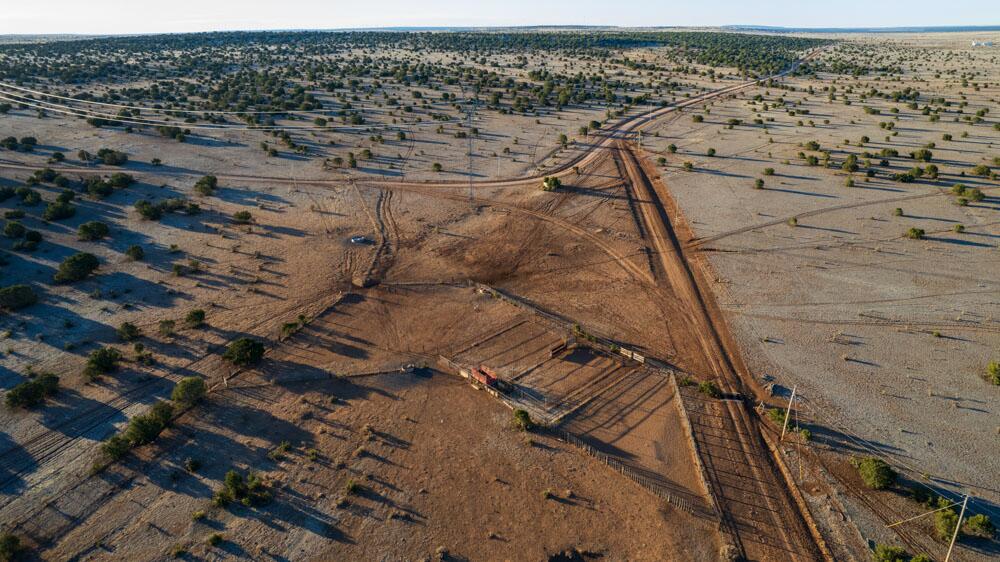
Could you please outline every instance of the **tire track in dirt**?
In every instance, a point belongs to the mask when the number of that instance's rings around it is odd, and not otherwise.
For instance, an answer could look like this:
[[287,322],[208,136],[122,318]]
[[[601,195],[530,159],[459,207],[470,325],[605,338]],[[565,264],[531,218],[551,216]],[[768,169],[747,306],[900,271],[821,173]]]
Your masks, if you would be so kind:
[[[743,402],[712,400],[693,412],[692,424],[701,444],[707,473],[723,514],[723,524],[741,555],[757,559],[782,560],[814,560],[820,557],[820,550],[800,512],[784,487],[785,483],[770,459],[755,418],[751,416]],[[696,340],[688,351],[699,355],[720,380],[722,389],[729,394],[742,394],[744,387],[733,355],[735,347],[726,345],[722,315],[714,308],[711,292],[700,288],[703,282],[683,252],[681,243],[672,225],[668,209],[676,216],[677,212],[664,187],[650,180],[639,159],[624,142],[619,142],[618,147],[625,169],[642,205],[640,209],[666,277],[678,299],[685,303],[689,317],[689,337]]]
[[[206,376],[206,383],[219,382],[226,376],[219,355],[225,344],[211,345],[199,356],[178,367],[170,368],[168,373],[162,377],[143,383],[120,395],[111,401],[89,409],[67,420],[62,424],[8,450],[0,453],[0,462],[17,462],[25,457],[10,455],[11,451],[23,448],[28,458],[34,460],[30,466],[14,466],[6,470],[12,475],[0,483],[0,491],[4,491],[28,472],[35,472],[53,465],[56,461],[65,460],[63,454],[95,428],[124,413],[126,409],[137,405],[150,396],[150,388],[155,384],[167,385],[196,370]],[[288,316],[293,316],[318,305],[322,309],[330,300],[331,291],[321,291],[298,300],[286,308],[270,314],[249,326],[238,328],[243,332],[267,339]],[[17,513],[5,515],[9,522],[19,525],[30,519],[37,512],[26,513],[19,507]],[[44,509],[74,490],[72,485],[46,500],[39,510]],[[10,504],[24,496],[24,489],[18,495],[7,498],[0,506],[0,513]],[[70,433],[64,429],[75,423],[90,430]],[[77,468],[72,459],[57,467],[56,471]],[[84,479],[91,477],[85,470]],[[334,302],[340,295],[334,295]]]

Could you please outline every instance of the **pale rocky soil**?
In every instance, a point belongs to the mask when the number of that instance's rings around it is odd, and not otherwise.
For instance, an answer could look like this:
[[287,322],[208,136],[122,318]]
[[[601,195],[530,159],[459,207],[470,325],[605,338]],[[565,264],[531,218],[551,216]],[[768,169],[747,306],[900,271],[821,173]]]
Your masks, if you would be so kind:
[[[967,97],[966,115],[988,107],[989,122],[977,125],[952,122],[953,111],[936,123],[901,104],[895,135],[888,144],[878,122],[892,119],[890,100],[829,104],[822,88],[834,84],[832,76],[790,80],[800,90],[813,87],[816,94],[761,88],[747,91],[740,99],[714,104],[701,125],[684,116],[645,139],[651,161],[663,154],[669,162],[661,173],[698,237],[709,239],[701,247],[717,273],[716,292],[761,386],[774,381],[785,401],[793,385],[804,402],[804,414],[820,437],[830,429],[844,434],[818,440],[855,454],[881,454],[910,478],[974,497],[972,511],[998,514],[1000,502],[995,476],[1000,473],[1000,392],[982,378],[987,362],[1000,356],[1000,187],[996,182],[959,173],[1000,156],[1000,132],[993,130],[1000,95],[998,50],[971,50],[966,35],[891,36],[890,44],[903,46],[905,54],[927,64],[899,82],[858,81],[884,91],[900,90],[911,85],[926,95],[957,101],[961,90]],[[891,147],[904,155],[929,143],[943,175],[938,181],[903,184],[880,178],[865,184],[863,174],[855,174],[856,187],[844,187],[843,150],[857,153]],[[776,110],[761,113],[776,120],[764,131],[759,126],[724,128],[729,117],[749,122],[756,116],[747,102],[759,93],[769,100],[783,95],[811,113],[792,117]],[[838,168],[809,167],[795,155],[812,139],[833,153]],[[982,189],[988,198],[961,208],[948,189],[956,182]],[[952,68],[979,70],[980,92],[960,85],[958,77],[935,73]],[[910,226],[925,229],[927,240],[908,240],[903,236]],[[843,145],[845,138],[855,144],[864,134],[873,140],[864,148]],[[840,94],[855,81],[841,77],[835,82]],[[865,115],[864,105],[883,109],[881,115]],[[679,169],[685,160],[696,164],[693,173]],[[798,119],[816,121],[815,127],[795,126]],[[901,160],[895,171],[905,171],[914,161]],[[941,48],[954,57],[950,62],[939,61]],[[753,189],[756,177],[766,181],[764,190]],[[674,156],[665,151],[670,142],[680,147]],[[710,146],[719,152],[713,159],[704,155]],[[762,175],[765,167],[776,169],[773,178]],[[952,231],[957,224],[966,226],[963,234]],[[944,133],[953,134],[954,141],[941,141]],[[798,227],[785,223],[798,216]]]

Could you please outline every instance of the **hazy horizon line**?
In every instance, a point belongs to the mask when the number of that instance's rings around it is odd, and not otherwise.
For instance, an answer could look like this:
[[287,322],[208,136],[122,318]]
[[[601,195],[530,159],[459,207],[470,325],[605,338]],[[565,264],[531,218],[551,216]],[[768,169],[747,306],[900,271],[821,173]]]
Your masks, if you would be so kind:
[[1000,31],[1000,25],[954,25],[850,27],[811,27],[734,24],[722,25],[659,25],[637,26],[578,24],[532,24],[528,25],[493,25],[392,26],[323,28],[263,28],[225,29],[202,31],[175,31],[120,33],[0,33],[0,37],[82,37],[87,38],[225,33],[274,32],[314,32],[403,31],[465,31],[519,29],[641,29],[655,30],[660,29],[715,29],[737,31],[765,31],[831,33],[953,32],[970,31]]

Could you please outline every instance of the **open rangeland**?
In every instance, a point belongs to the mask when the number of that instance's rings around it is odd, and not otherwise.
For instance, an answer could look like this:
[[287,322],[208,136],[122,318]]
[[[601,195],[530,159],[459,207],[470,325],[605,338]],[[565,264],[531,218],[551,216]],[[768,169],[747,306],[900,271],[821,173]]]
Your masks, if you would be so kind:
[[[969,45],[984,34],[850,34],[807,37],[700,32],[537,32],[527,33],[290,33],[116,38],[0,45],[0,205],[4,210],[0,443],[0,524],[6,549],[42,559],[675,560],[865,560],[892,547],[942,560],[965,494],[969,498],[954,560],[990,560],[1000,553],[987,518],[1000,516],[999,422],[1000,147],[998,50]],[[933,508],[935,515],[889,528]]]

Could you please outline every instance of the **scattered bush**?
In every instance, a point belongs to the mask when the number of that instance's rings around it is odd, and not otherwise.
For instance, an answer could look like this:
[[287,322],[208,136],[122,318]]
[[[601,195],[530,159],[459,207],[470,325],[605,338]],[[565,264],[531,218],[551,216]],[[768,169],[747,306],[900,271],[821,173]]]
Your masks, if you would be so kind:
[[147,200],[143,199],[138,201],[134,204],[134,207],[145,220],[159,220],[162,216],[162,209],[158,206],[153,204]]
[[129,322],[123,322],[117,330],[117,334],[121,340],[128,342],[133,341],[141,337],[142,334],[140,329],[136,325]]
[[99,261],[93,254],[80,252],[72,255],[66,258],[60,265],[53,279],[57,283],[65,283],[78,281],[87,278],[99,265]]
[[75,215],[76,209],[73,205],[65,201],[55,201],[47,205],[42,215],[43,219],[47,221],[56,221],[70,218]]
[[105,347],[92,351],[88,357],[84,372],[84,376],[89,380],[94,380],[99,376],[113,371],[117,368],[118,362],[122,359],[122,355],[117,349],[109,347]]
[[8,407],[32,408],[42,403],[46,397],[54,395],[57,392],[59,383],[59,377],[53,374],[45,373],[36,376],[32,379],[20,383],[9,390],[5,396],[5,402]]
[[218,183],[216,176],[210,175],[206,175],[199,179],[194,186],[195,191],[199,194],[204,196],[208,196],[213,194],[217,187]]
[[555,177],[548,177],[548,176],[543,179],[541,187],[543,191],[553,191],[561,187],[561,182],[559,178]]
[[1000,385],[1000,362],[994,361],[990,361],[987,366],[986,374],[987,378],[992,384],[996,385]]
[[109,460],[114,461],[120,460],[128,453],[131,448],[129,441],[122,434],[116,434],[105,440],[101,447],[101,451]]
[[78,229],[78,236],[81,241],[94,241],[99,240],[105,237],[109,234],[109,227],[105,223],[98,221],[90,221],[80,225]]
[[204,380],[199,377],[193,376],[182,378],[174,388],[171,394],[171,399],[176,402],[184,406],[189,407],[195,405],[205,396],[207,389]]
[[23,284],[18,284],[0,288],[0,308],[7,310],[17,310],[31,305],[36,303],[38,298],[31,286]]
[[721,391],[714,381],[704,381],[698,384],[698,388],[699,392],[711,398],[719,398],[723,395]]
[[958,524],[958,515],[953,509],[949,508],[934,513],[934,531],[935,535],[939,540],[946,541],[950,541]]
[[852,463],[858,471],[861,478],[867,487],[878,490],[885,489],[889,487],[895,483],[897,475],[895,471],[885,462],[875,457],[864,457],[864,458],[852,460]]
[[204,324],[206,316],[205,311],[201,309],[194,309],[187,314],[185,318],[185,323],[188,327],[193,328],[197,328]]
[[159,320],[158,327],[158,331],[161,336],[166,337],[170,337],[175,334],[175,330],[176,322],[169,319]]
[[911,227],[905,234],[906,238],[917,240],[923,239],[925,236],[925,231],[919,228]]
[[21,545],[20,538],[15,535],[8,533],[3,533],[0,537],[0,562],[10,562],[18,559],[24,551],[24,547]]
[[513,413],[513,421],[515,428],[521,431],[529,431],[533,429],[535,425],[528,412],[522,409],[515,409]]
[[15,221],[10,221],[5,225],[4,230],[4,235],[9,238],[19,238],[23,237],[27,229],[19,222]]
[[245,210],[241,210],[234,213],[232,219],[234,223],[239,224],[249,224],[252,220],[252,215],[249,211]]
[[877,544],[873,553],[872,558],[873,562],[907,562],[909,558],[908,554],[903,548],[895,546],[881,544]]
[[247,366],[258,362],[263,356],[265,349],[263,343],[254,339],[246,337],[243,337],[236,340],[229,345],[222,357],[237,366]]
[[106,148],[101,148],[97,153],[97,158],[101,160],[103,164],[119,166],[124,165],[128,160],[128,155],[122,152],[121,152]]
[[160,401],[155,404],[148,413],[135,416],[131,419],[125,431],[121,434],[131,447],[137,447],[152,442],[168,424],[172,415],[173,408],[168,402]]
[[246,506],[251,506],[266,503],[272,498],[263,481],[253,472],[248,472],[246,479],[235,470],[230,470],[225,474],[223,487],[216,491],[213,497],[213,503],[218,506],[224,506],[234,501],[239,501]]
[[131,245],[126,249],[125,254],[128,259],[132,261],[139,261],[143,260],[145,256],[144,251],[142,247],[138,245]]
[[963,524],[962,532],[967,535],[987,539],[992,539],[995,533],[996,529],[989,516],[982,514],[978,514],[966,518]]

